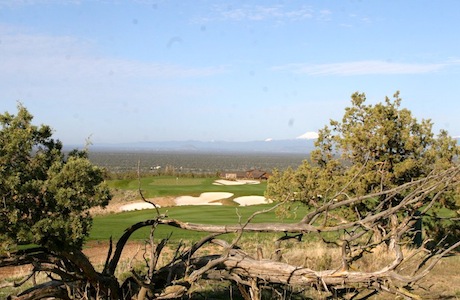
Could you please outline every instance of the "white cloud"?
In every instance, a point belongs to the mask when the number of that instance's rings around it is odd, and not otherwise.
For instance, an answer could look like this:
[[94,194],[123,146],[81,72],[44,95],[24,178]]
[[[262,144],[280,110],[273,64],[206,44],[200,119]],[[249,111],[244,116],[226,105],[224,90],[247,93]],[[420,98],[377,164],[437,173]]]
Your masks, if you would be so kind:
[[[15,28],[0,26],[0,95],[3,100],[11,101],[22,100],[29,108],[39,103],[38,109],[47,108],[47,113],[64,117],[68,120],[78,115],[82,123],[78,125],[84,137],[78,137],[81,141],[94,130],[89,115],[97,113],[108,122],[117,114],[127,118],[142,113],[147,114],[154,110],[158,111],[169,107],[182,106],[189,99],[201,99],[218,92],[214,86],[198,84],[176,84],[195,78],[207,78],[227,72],[227,66],[208,66],[200,67],[130,60],[101,55],[96,43],[90,40],[84,40],[69,36],[54,36],[39,34],[34,34]],[[103,114],[107,109],[111,110],[111,116]],[[91,111],[85,108],[92,106]],[[88,131],[83,130],[86,125]]]
[[[289,9],[282,5],[262,6],[264,5],[244,5],[240,7],[235,7],[227,5],[216,5],[210,16],[198,18],[194,21],[200,23],[214,21],[262,21],[266,20],[289,21],[296,21],[313,18],[316,13],[309,7],[303,6],[293,9]],[[317,14],[324,15],[324,10]]]
[[298,139],[306,139],[308,140],[313,139],[317,139],[318,137],[318,133],[316,132],[307,132],[295,138]]
[[263,141],[268,142],[269,142],[273,141],[273,138],[268,138]]
[[286,71],[300,74],[315,75],[340,75],[344,76],[357,75],[371,75],[382,74],[386,75],[393,74],[419,74],[435,72],[452,65],[457,65],[458,63],[454,61],[443,63],[419,64],[401,63],[397,63],[375,60],[369,60],[367,61],[360,61],[336,63],[324,64],[290,64],[272,67],[272,70],[279,71]]
[[166,78],[203,77],[225,73],[228,66],[192,67],[151,62],[146,62],[106,57],[101,57],[96,53],[95,46],[92,41],[78,39],[66,36],[53,36],[11,33],[9,29],[0,28],[1,40],[0,57],[4,58],[0,62],[1,76],[7,78],[20,74],[41,80],[49,80],[50,78],[91,80],[97,78],[107,78],[111,76],[119,78]]

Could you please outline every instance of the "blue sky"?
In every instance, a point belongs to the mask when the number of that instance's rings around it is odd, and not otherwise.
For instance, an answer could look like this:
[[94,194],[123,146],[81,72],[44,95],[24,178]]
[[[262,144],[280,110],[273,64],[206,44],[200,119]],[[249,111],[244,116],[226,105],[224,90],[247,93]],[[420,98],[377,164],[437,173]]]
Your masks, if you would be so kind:
[[55,129],[55,137],[67,144],[83,144],[89,137],[94,144],[101,143],[178,140],[213,140],[242,141],[295,138],[307,132],[315,132],[333,119],[339,119],[350,102],[350,96],[354,91],[365,92],[369,103],[379,102],[399,89],[403,99],[402,106],[411,110],[418,119],[433,119],[435,131],[446,128],[452,136],[460,136],[460,41],[458,37],[460,1],[158,1],[0,0],[0,111],[16,112],[17,101],[21,101],[35,117],[35,122],[47,124]]

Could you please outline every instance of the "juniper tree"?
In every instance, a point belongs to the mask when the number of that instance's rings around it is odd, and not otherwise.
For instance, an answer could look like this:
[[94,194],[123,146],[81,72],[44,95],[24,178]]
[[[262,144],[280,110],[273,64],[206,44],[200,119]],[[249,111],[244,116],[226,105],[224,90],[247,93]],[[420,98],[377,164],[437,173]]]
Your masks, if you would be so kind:
[[43,125],[37,126],[32,124],[33,117],[23,105],[19,104],[17,114],[13,115],[7,112],[0,115],[0,191],[1,198],[0,209],[0,236],[4,247],[10,248],[18,244],[27,244],[32,243],[53,248],[80,248],[90,229],[92,220],[88,211],[91,207],[107,205],[111,197],[103,178],[103,170],[93,165],[88,159],[85,151],[72,151],[68,156],[64,155],[61,142],[52,138],[52,130],[49,126]]
[[[398,91],[391,99],[386,97],[384,101],[374,105],[366,103],[366,94],[356,92],[351,97],[351,106],[346,108],[341,121],[331,120],[329,124],[319,131],[319,135],[309,159],[304,161],[297,169],[284,172],[277,172],[270,179],[267,190],[267,197],[282,200],[287,199],[300,201],[313,207],[331,200],[342,201],[348,198],[375,193],[393,188],[426,177],[432,172],[444,170],[454,165],[460,152],[456,141],[442,129],[437,136],[433,132],[433,123],[429,120],[418,121],[408,109],[401,107],[401,99]],[[354,215],[358,219],[370,213],[375,213],[387,207],[379,207],[381,203],[379,196],[375,198],[355,204],[342,212],[349,217]],[[456,201],[458,193],[446,193],[436,202],[435,206],[449,208],[453,213],[458,207]],[[432,213],[424,218],[440,238],[442,226],[433,226],[437,216]],[[424,206],[431,199],[427,197],[412,205],[410,212],[406,210],[405,213],[416,213],[419,208]],[[393,195],[391,202],[385,202],[384,206],[396,206],[405,194]]]

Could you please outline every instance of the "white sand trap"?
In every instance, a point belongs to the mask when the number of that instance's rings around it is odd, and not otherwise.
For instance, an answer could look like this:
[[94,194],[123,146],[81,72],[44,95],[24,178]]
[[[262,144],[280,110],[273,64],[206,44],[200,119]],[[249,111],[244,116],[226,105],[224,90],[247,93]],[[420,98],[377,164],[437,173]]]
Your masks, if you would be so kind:
[[192,205],[222,205],[222,203],[218,202],[213,202],[215,201],[229,198],[233,196],[233,193],[223,192],[207,192],[200,194],[200,196],[199,197],[189,196],[181,196],[176,198],[175,201],[177,206]]
[[[122,211],[129,211],[147,209],[153,209],[154,207],[151,203],[143,202],[139,202],[135,203],[132,203],[124,205],[119,208],[121,212]],[[158,204],[157,207],[159,207]]]
[[216,185],[237,185],[254,184],[260,184],[260,182],[256,180],[226,180],[223,179],[219,180],[215,180],[213,184]]
[[241,206],[257,205],[262,204],[271,203],[272,201],[268,199],[263,196],[245,196],[241,197],[238,197],[232,200],[238,203]]

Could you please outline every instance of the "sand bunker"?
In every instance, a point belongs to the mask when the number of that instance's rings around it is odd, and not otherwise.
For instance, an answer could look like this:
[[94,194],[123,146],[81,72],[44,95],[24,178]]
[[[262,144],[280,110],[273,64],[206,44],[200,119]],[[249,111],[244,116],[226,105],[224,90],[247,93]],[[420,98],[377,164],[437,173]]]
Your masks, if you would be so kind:
[[215,201],[229,198],[233,196],[233,193],[223,192],[207,192],[200,194],[200,196],[199,197],[189,196],[181,196],[176,198],[175,201],[177,206],[192,205],[221,205],[223,204],[219,202],[215,202]]
[[[227,192],[206,192],[199,195],[199,197],[189,196],[180,196],[174,199],[169,199],[169,201],[161,204],[161,206],[157,204],[157,207],[165,206],[169,206],[204,205],[224,205],[217,200],[221,200],[230,198],[235,194]],[[232,199],[241,206],[245,206],[262,204],[271,203],[272,201],[262,196],[244,196]],[[152,204],[145,202],[135,202],[123,205],[118,208],[119,211],[130,211],[148,209],[154,209],[154,206]]]
[[256,180],[226,180],[223,179],[219,180],[215,180],[213,184],[216,185],[236,185],[253,184],[260,184],[260,182]]
[[[120,211],[129,211],[147,209],[154,209],[154,207],[151,203],[143,202],[135,202],[137,203],[132,203],[124,205],[119,208]],[[159,207],[158,204],[157,207]]]
[[271,203],[272,201],[268,199],[263,196],[245,196],[241,197],[238,197],[232,200],[242,206],[257,205],[262,204]]

